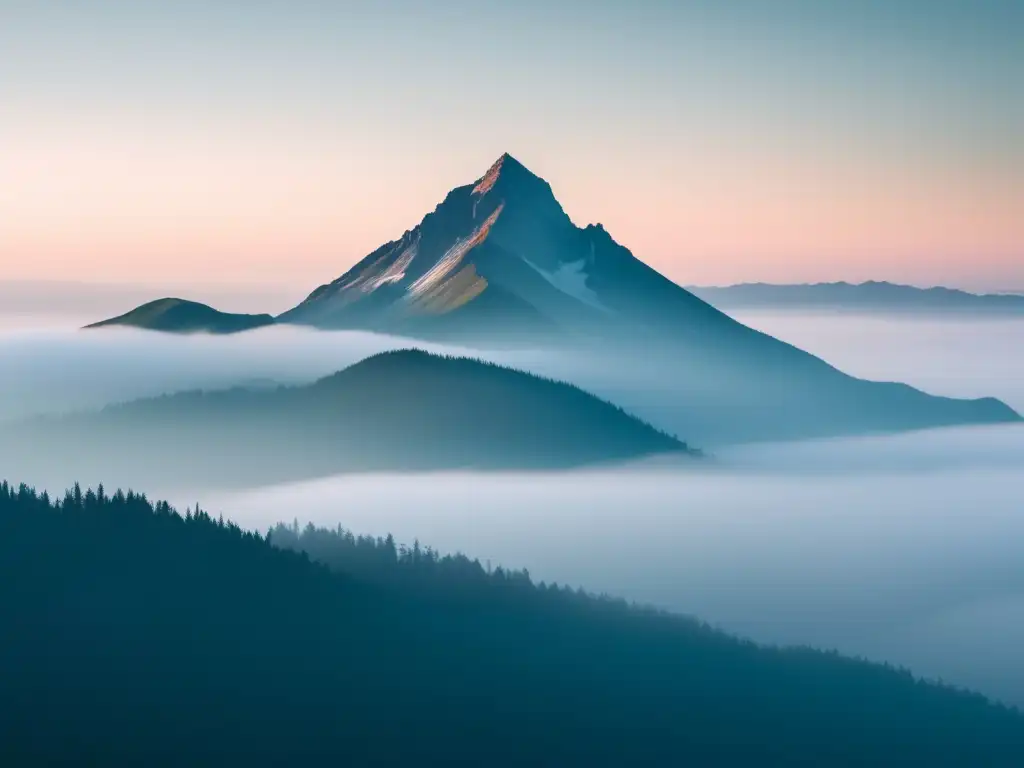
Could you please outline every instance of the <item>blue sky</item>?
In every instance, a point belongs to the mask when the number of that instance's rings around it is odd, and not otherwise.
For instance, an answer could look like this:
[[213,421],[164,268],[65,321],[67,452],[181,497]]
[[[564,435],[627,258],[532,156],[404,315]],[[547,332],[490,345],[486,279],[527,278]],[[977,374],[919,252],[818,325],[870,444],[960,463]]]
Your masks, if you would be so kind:
[[454,1],[296,2],[61,2],[0,0],[0,175],[8,182],[0,192],[0,277],[188,280],[200,269],[209,279],[314,282],[338,274],[362,255],[413,225],[454,186],[474,180],[505,150],[550,181],[566,209],[580,224],[598,220],[639,256],[681,282],[783,281],[872,278],[993,288],[1024,282],[1024,3],[992,0],[704,2]]

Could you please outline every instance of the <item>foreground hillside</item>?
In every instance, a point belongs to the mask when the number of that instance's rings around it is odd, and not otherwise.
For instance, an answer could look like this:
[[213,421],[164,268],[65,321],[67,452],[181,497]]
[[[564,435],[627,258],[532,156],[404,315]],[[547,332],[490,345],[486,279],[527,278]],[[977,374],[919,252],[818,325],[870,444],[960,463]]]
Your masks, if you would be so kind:
[[[975,696],[927,684],[891,669],[807,650],[774,650],[739,641],[687,619],[532,583],[524,572],[486,571],[474,562],[336,532],[279,528],[266,538],[215,521],[204,513],[179,514],[139,496],[74,491],[58,502],[4,485],[0,487],[0,596],[9,632],[0,633],[0,760],[5,765],[301,765],[850,765],[1024,765],[1024,718]],[[334,571],[275,545],[311,551]]]
[[471,359],[442,357],[411,349],[376,355],[308,386],[184,393],[129,403],[92,414],[34,420],[0,433],[0,458],[11,468],[33,478],[104,476],[125,484],[144,482],[164,485],[172,480],[214,484],[259,484],[359,471],[397,471],[465,468],[488,469],[549,469],[631,459],[658,453],[690,453],[684,444],[609,404],[573,386]]
[[173,333],[195,333],[228,334],[249,330],[273,324],[275,319],[269,314],[237,314],[221,312],[207,305],[176,298],[165,298],[146,303],[122,315],[89,325],[87,329],[110,327],[124,327]]

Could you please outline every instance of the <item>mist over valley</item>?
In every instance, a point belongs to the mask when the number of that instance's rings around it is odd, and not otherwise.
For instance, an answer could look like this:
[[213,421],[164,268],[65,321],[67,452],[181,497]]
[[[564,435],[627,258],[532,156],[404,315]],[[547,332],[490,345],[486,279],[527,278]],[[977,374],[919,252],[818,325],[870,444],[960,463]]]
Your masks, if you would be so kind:
[[[811,645],[907,666],[917,673],[976,689],[1013,703],[1024,703],[1024,607],[1024,573],[1018,547],[1024,533],[1024,429],[1019,424],[929,430],[892,435],[716,446],[703,464],[682,466],[676,459],[639,459],[617,466],[550,473],[374,473],[228,492],[170,482],[146,486],[147,493],[185,505],[196,502],[247,527],[265,529],[285,518],[428,543],[445,552],[463,551],[492,563],[527,568],[535,578],[582,586],[688,613],[762,642]],[[0,338],[0,411],[9,421],[34,413],[93,411],[106,405],[188,390],[246,385],[256,391],[309,383],[384,350],[415,346],[446,354],[466,354],[574,383],[590,391],[627,393],[654,414],[671,406],[672,360],[649,360],[661,377],[635,376],[632,389],[623,386],[624,372],[594,357],[531,349],[479,350],[359,332],[330,332],[274,327],[226,337],[165,335],[138,331],[8,330]],[[761,313],[737,316],[743,322],[807,349],[850,373],[872,379],[905,381],[933,394],[960,397],[996,396],[1017,409],[1024,408],[1024,363],[1015,352],[1024,336],[1024,322],[1012,320],[959,322]],[[57,492],[73,482],[139,485],[136,478],[65,477],[57,464],[23,480]],[[651,419],[652,424],[686,438],[685,425]]]

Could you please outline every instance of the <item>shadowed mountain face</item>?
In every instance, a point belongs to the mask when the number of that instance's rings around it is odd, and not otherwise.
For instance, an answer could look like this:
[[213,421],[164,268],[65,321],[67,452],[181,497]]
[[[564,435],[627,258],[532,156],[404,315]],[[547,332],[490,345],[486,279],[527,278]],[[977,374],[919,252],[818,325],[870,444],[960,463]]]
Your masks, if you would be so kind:
[[213,485],[254,485],[356,471],[469,468],[490,469],[536,469],[563,468],[662,453],[688,454],[686,446],[611,405],[572,386],[470,359],[437,357],[417,350],[382,353],[308,386],[184,393],[107,408],[99,413],[35,420],[5,429],[0,441],[2,465],[25,476],[59,482],[75,476],[104,476],[122,483],[185,481]]
[[253,315],[224,313],[200,303],[174,298],[165,298],[144,304],[123,315],[89,325],[89,329],[117,326],[176,333],[200,333],[223,334],[240,332],[270,325],[275,322],[270,314]]
[[[614,368],[648,372],[644,380],[674,394],[672,407],[657,406],[670,416],[661,423],[682,425],[687,435],[705,445],[754,440],[802,438],[1020,419],[1009,407],[993,399],[962,401],[931,397],[903,385],[868,383],[846,375],[813,356],[737,322],[643,264],[598,225],[579,228],[566,216],[547,183],[505,154],[477,182],[456,189],[416,227],[372,253],[334,282],[322,286],[279,320],[325,328],[357,328],[486,345],[504,341],[567,345],[596,352]],[[612,387],[601,393],[631,408],[643,409],[647,403],[622,400]],[[644,414],[658,420],[653,407]]]
[[885,282],[869,281],[858,284],[843,282],[786,285],[782,284],[748,283],[722,287],[690,287],[693,293],[722,309],[827,310],[880,312],[901,314],[952,315],[959,317],[977,315],[985,317],[1024,317],[1024,296],[1012,294],[978,294],[942,287],[922,288]]

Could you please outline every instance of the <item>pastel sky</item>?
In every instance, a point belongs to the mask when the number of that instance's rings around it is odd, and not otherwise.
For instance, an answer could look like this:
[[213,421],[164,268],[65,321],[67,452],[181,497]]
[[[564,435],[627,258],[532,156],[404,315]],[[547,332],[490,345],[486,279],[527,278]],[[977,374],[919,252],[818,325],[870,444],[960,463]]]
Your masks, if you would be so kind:
[[1017,0],[466,0],[80,0],[0,0],[0,280],[53,278],[135,282],[270,283],[309,288],[337,276],[372,249],[415,225],[453,187],[473,181],[505,150],[549,181],[577,224],[599,222],[638,256],[680,283],[778,282],[880,279],[992,289],[1024,289],[1024,3]]

